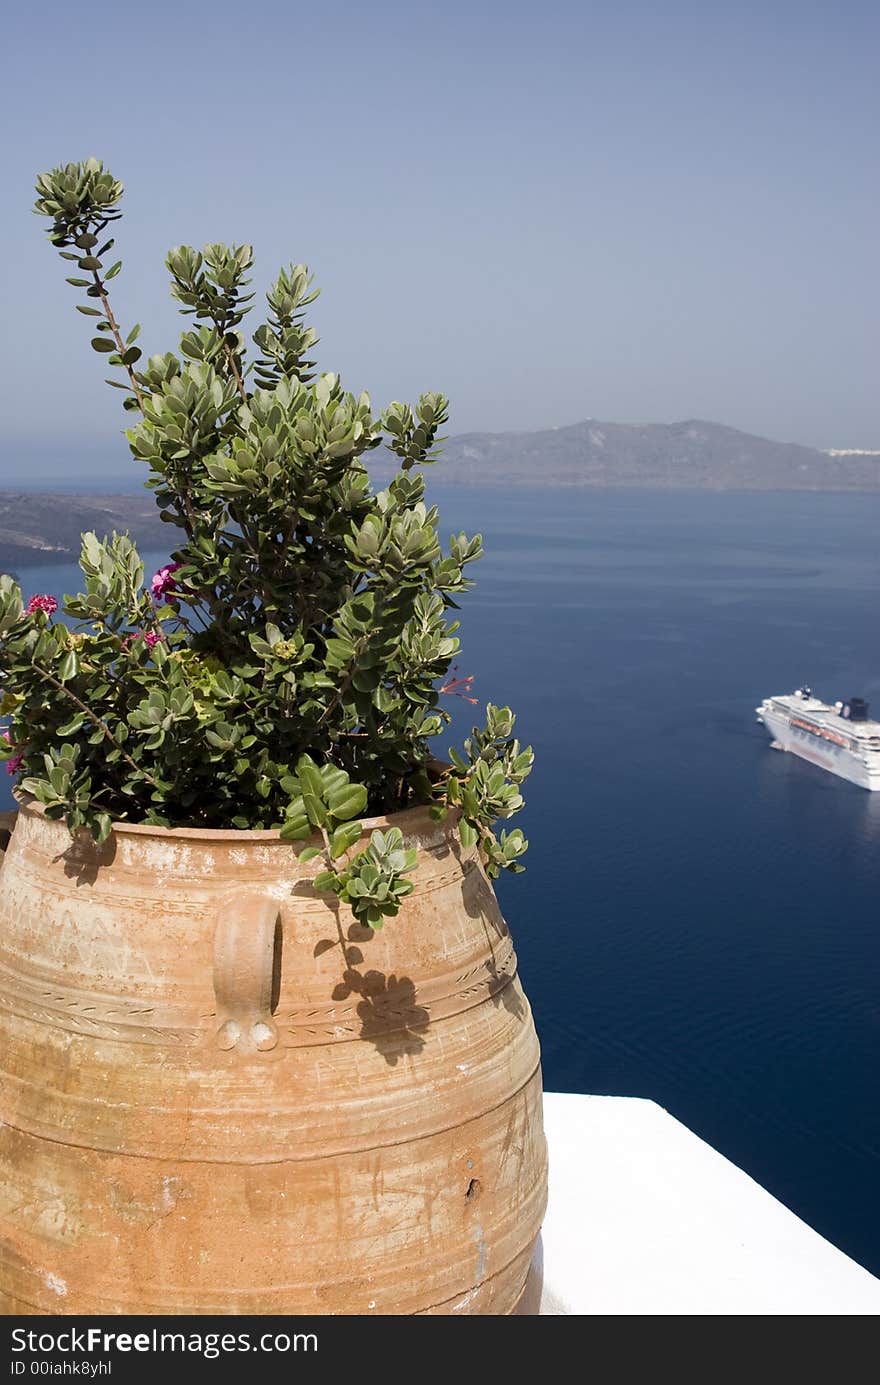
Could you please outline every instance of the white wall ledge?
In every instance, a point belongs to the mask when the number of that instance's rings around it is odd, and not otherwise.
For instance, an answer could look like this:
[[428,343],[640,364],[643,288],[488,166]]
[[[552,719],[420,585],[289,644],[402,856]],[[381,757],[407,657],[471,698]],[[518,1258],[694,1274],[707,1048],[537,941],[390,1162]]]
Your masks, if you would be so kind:
[[880,1281],[825,1240],[743,1172],[654,1103],[643,1099],[546,1093],[544,1111],[550,1162],[549,1206],[522,1311],[550,1315],[872,1315],[880,1313]]

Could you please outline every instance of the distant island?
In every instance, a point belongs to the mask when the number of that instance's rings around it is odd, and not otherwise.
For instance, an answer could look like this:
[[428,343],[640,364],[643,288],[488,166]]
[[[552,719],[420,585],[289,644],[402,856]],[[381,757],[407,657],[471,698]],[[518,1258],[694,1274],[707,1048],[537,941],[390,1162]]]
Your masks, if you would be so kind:
[[[530,433],[471,433],[447,439],[440,463],[430,473],[432,484],[467,486],[589,487],[734,491],[880,491],[880,450],[839,449],[830,451],[774,441],[711,422],[692,420],[669,424],[618,424],[589,419],[582,423]],[[169,549],[169,528],[160,520],[151,493],[81,496],[0,490],[0,571],[38,563],[69,563],[78,557],[81,531],[127,530],[143,549]],[[371,455],[371,467],[380,478],[391,470],[391,461],[379,453]]]
[[614,488],[744,490],[872,491],[880,489],[880,451],[840,450],[829,452],[796,444],[776,442],[723,425],[696,419],[668,424],[618,424],[589,419],[579,424],[526,433],[472,433],[448,439],[441,463],[445,480],[458,485],[481,484],[588,486]]
[[0,571],[15,572],[19,567],[55,563],[71,563],[79,558],[81,532],[93,530],[102,535],[113,531],[130,533],[142,550],[168,550],[170,537],[169,525],[161,520],[152,492],[134,495],[78,496],[74,495],[2,491],[0,495]]

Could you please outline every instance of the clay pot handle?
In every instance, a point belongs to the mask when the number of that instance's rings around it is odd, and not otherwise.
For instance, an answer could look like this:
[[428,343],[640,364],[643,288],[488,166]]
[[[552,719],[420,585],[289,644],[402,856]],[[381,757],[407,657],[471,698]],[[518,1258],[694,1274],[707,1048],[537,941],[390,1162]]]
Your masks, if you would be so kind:
[[220,1026],[217,1033],[217,1044],[224,1049],[238,1048],[268,1051],[277,1045],[277,1032],[271,1016],[276,969],[280,955],[280,927],[278,901],[246,890],[226,895],[218,908],[214,939],[213,981]]

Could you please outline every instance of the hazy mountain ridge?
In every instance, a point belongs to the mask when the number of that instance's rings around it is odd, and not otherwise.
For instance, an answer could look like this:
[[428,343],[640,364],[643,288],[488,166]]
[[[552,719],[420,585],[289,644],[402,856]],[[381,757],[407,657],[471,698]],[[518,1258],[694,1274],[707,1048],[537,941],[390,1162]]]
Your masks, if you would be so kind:
[[176,531],[161,519],[152,494],[79,496],[64,494],[13,492],[0,492],[0,570],[13,571],[22,566],[55,562],[69,563],[79,558],[82,531],[93,530],[102,536],[113,531],[129,532],[142,549],[161,549],[173,546]]
[[880,456],[867,453],[834,455],[804,445],[776,442],[726,426],[700,420],[690,420],[669,424],[617,424],[592,419],[574,425],[527,433],[473,433],[449,438],[435,476],[456,484],[514,484],[735,490],[880,490]]
[[[880,455],[845,450],[835,455],[798,444],[776,442],[726,426],[694,419],[673,424],[616,424],[591,419],[576,425],[524,433],[471,433],[448,438],[438,465],[429,472],[432,483],[459,485],[588,486],[614,488],[803,491],[874,491],[880,489]],[[153,497],[147,490],[133,495],[77,495],[0,491],[0,567],[6,571],[37,562],[71,562],[79,556],[81,531],[128,531],[141,547],[168,550],[177,536],[159,517]],[[372,453],[378,476],[390,475],[392,459]]]

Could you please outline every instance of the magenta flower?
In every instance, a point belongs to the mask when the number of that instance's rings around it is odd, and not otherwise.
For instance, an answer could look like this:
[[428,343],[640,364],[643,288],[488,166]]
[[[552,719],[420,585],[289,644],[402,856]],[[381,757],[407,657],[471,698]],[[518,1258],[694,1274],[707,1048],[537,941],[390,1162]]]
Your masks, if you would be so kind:
[[128,647],[138,639],[142,639],[148,648],[152,650],[156,644],[160,643],[163,637],[160,633],[153,631],[137,631],[129,634],[122,641],[123,647]]
[[44,612],[48,617],[52,615],[58,610],[58,602],[54,596],[47,594],[38,594],[31,597],[26,608],[26,612],[30,614],[40,611]]
[[[6,772],[11,776],[17,774],[21,768],[24,762],[24,757],[18,753],[6,760]],[[4,729],[2,733],[7,742],[11,742],[11,737],[9,729]]]
[[158,601],[177,589],[177,584],[172,574],[183,565],[175,562],[163,566],[153,575],[150,585],[153,598]]

